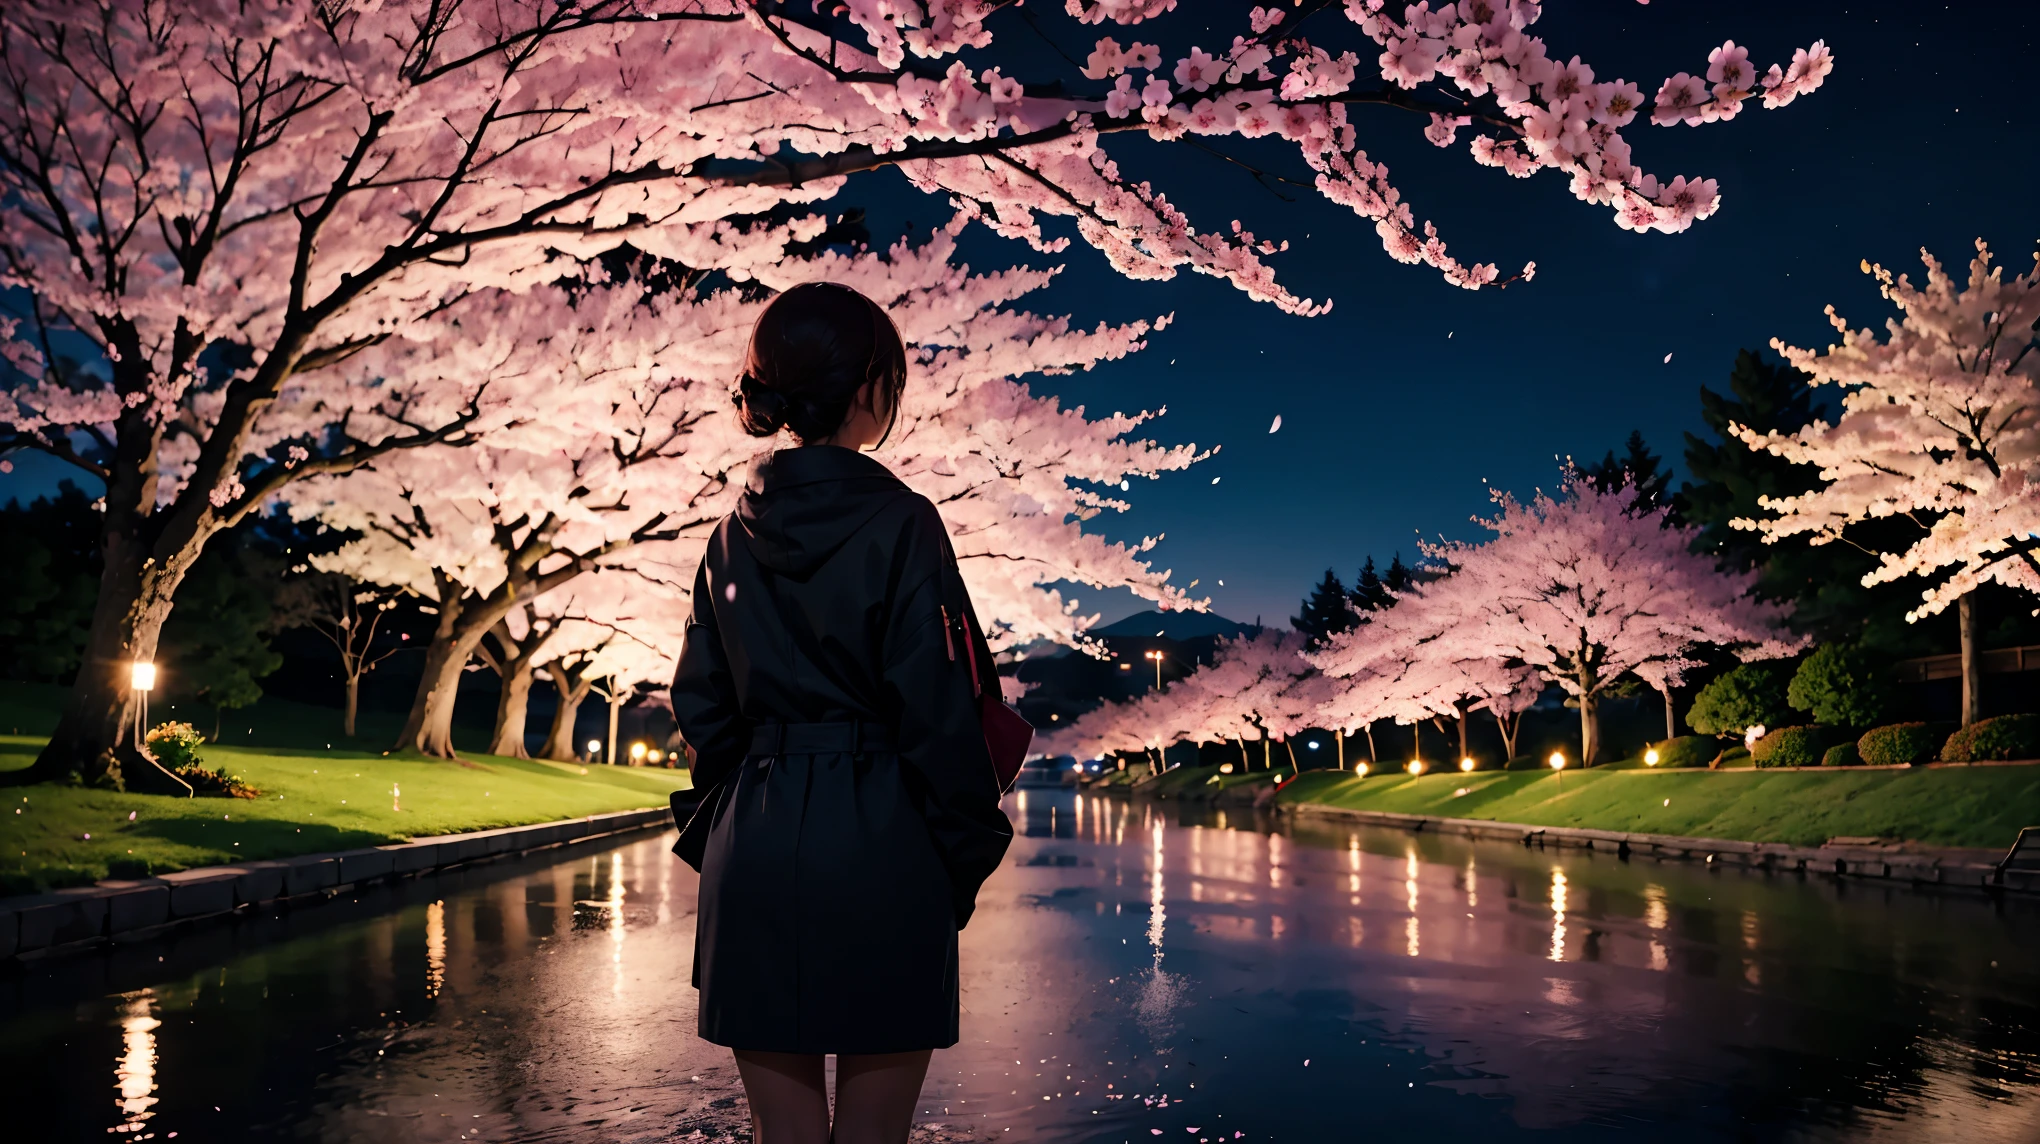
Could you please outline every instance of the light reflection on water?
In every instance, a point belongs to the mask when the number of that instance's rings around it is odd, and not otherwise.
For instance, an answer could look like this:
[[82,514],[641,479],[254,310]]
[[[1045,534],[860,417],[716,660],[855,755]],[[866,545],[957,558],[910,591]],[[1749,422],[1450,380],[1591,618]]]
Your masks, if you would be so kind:
[[[1245,1140],[1597,1138],[1648,1132],[1653,1140],[2040,1140],[2040,903],[1991,901],[1324,825],[1275,833],[1238,810],[1206,827],[1177,809],[1036,789],[1012,802],[1020,836],[963,937],[963,1043],[936,1056],[920,1118],[989,1139],[1093,1142],[1245,1132]],[[0,1097],[56,1110],[50,1139],[236,1139],[589,1141],[674,1139],[731,1093],[727,1054],[692,1037],[694,876],[666,853],[666,837],[369,891],[357,899],[27,972],[4,984]],[[118,1099],[103,1096],[110,1061]]]

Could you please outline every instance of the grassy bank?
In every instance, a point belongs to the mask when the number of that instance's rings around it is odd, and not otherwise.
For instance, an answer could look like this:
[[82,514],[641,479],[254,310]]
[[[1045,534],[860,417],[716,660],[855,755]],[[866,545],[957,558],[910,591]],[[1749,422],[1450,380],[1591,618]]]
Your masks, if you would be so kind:
[[[382,757],[379,751],[342,748],[263,748],[210,745],[203,750],[206,765],[236,773],[262,793],[258,799],[170,798],[55,784],[0,787],[0,894],[82,883],[109,876],[109,865],[140,860],[156,872],[373,845],[418,837],[545,821],[665,804],[670,791],[689,782],[681,769],[593,766],[470,755],[462,762]],[[27,767],[42,744],[38,736],[0,735],[0,773]]]
[[1822,772],[1593,770],[1567,773],[1505,772],[1448,773],[1413,777],[1398,773],[1360,778],[1337,771],[1309,771],[1279,791],[1277,804],[1308,802],[1361,810],[1816,846],[1840,836],[1874,836],[1948,847],[2009,847],[2021,827],[2040,824],[2040,766]]

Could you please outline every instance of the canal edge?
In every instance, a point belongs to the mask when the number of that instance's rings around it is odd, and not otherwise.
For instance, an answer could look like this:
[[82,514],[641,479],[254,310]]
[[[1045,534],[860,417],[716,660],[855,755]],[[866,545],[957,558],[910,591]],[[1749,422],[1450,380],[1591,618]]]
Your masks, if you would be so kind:
[[93,885],[0,899],[0,964],[14,965],[98,949],[112,942],[151,938],[176,929],[216,922],[265,906],[315,904],[366,885],[429,874],[671,824],[671,810],[660,807],[411,840],[406,843],[186,870],[143,879],[102,881]]
[[1315,818],[1394,828],[1416,833],[1431,832],[1513,842],[1528,848],[1558,847],[1589,850],[1629,858],[1700,862],[1713,867],[1730,866],[1763,872],[1807,874],[1837,878],[1868,879],[1950,891],[2040,893],[2040,878],[2014,870],[2000,874],[1999,864],[1868,847],[1801,847],[1792,845],[1451,818],[1298,803],[1270,808],[1293,818]]

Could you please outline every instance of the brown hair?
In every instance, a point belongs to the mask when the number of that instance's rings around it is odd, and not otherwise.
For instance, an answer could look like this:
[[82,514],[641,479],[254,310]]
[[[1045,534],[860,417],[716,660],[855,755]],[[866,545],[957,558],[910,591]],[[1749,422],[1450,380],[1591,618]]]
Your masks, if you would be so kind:
[[825,439],[841,428],[859,388],[874,383],[874,397],[896,418],[907,373],[906,351],[898,330],[882,307],[852,288],[834,283],[808,283],[786,290],[769,303],[753,328],[735,398],[742,427],[752,436],[770,436],[785,427],[804,443]]

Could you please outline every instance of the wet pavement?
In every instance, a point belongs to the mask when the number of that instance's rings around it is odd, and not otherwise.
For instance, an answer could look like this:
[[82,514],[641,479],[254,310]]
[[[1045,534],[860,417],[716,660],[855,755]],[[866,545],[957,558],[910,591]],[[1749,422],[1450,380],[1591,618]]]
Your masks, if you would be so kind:
[[[1577,1139],[2040,1142],[2040,903],[1943,894],[1306,823],[1292,828],[1062,792],[1026,791],[1008,805],[1025,834],[988,887],[963,943],[963,1043],[935,1056],[916,1140],[1115,1142]],[[346,899],[27,970],[0,981],[0,1100],[21,1140],[637,1141],[748,1138],[728,1054],[693,1037],[694,875],[667,853],[667,835],[369,889]]]

